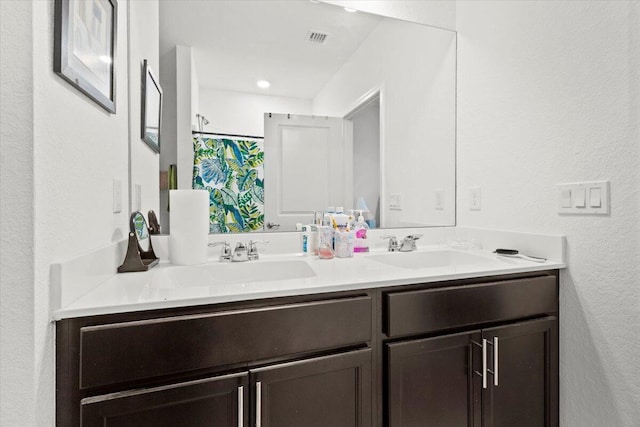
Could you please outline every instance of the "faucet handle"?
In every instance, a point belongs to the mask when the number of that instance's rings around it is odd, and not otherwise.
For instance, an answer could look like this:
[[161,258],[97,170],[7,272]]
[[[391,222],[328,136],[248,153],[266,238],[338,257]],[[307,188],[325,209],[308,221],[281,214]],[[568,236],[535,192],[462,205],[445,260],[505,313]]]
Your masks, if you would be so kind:
[[398,250],[398,244],[397,239],[395,235],[385,235],[387,236],[382,236],[381,239],[389,239],[388,251],[389,251],[393,252]]
[[231,260],[231,249],[230,245],[228,241],[222,241],[220,242],[209,243],[208,245],[209,247],[222,246],[221,252],[219,257],[220,261],[229,260]]
[[424,235],[421,234],[410,234],[405,237],[399,249],[402,252],[413,251],[417,250],[416,240],[417,240]]
[[249,260],[255,260],[259,259],[259,256],[256,244],[263,243],[269,243],[269,241],[267,240],[250,240],[249,243],[248,252],[248,256]]

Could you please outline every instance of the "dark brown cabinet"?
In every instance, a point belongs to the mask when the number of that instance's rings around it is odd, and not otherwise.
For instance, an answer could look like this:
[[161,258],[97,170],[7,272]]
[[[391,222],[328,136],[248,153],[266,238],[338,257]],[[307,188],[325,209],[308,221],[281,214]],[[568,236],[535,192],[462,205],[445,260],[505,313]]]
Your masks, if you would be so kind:
[[268,427],[306,426],[367,427],[372,426],[372,353],[371,349],[373,300],[368,294],[341,294],[333,297],[299,298],[255,302],[251,305],[236,304],[158,312],[118,314],[65,320],[57,323],[57,425],[67,427],[161,427],[165,426],[204,427]]
[[[504,427],[516,426],[523,427],[557,426],[558,356],[558,323],[556,317],[548,317],[539,320],[535,320],[483,330],[483,338],[498,343],[497,366],[497,386],[492,374],[483,398],[483,426]],[[494,346],[489,346],[490,359],[494,359],[495,351]]]
[[387,345],[388,368],[388,411],[389,427],[440,426],[446,427],[465,426],[503,427],[522,426],[540,427],[557,425],[557,318],[546,317],[542,319],[526,321],[499,327],[390,344]]
[[440,426],[527,427],[554,427],[558,425],[558,275],[541,274],[504,280],[480,280],[462,285],[392,291],[387,294],[383,340],[385,344],[387,396],[384,402],[388,427]]
[[551,427],[558,426],[558,271],[519,273],[505,277],[488,277],[311,295],[64,319],[56,323],[56,425],[60,427],[201,427],[412,427],[416,426]]

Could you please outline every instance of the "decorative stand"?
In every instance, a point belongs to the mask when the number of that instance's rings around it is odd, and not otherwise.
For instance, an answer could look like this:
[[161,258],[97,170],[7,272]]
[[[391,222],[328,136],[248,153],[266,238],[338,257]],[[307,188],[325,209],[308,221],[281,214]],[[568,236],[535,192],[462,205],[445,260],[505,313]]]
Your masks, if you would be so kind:
[[151,235],[159,235],[160,233],[160,225],[156,215],[154,211],[150,210],[148,213],[148,219],[149,223],[148,227],[150,236]]
[[158,264],[159,259],[155,254],[152,245],[150,236],[149,239],[149,248],[146,252],[142,249],[139,243],[135,232],[130,232],[129,235],[127,251],[123,264],[118,267],[118,273],[147,271]]

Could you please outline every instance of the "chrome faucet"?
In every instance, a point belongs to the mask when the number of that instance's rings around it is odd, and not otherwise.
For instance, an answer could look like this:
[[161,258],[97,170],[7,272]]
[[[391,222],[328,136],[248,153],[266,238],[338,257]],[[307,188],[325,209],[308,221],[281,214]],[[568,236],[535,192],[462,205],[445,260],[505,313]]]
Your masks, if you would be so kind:
[[388,251],[391,252],[395,252],[399,250],[399,248],[397,240],[395,236],[393,235],[389,235],[385,236],[382,236],[381,239],[389,239]]
[[230,245],[228,241],[223,241],[221,242],[216,242],[208,244],[209,247],[222,246],[222,247],[219,259],[221,261],[230,261],[232,257],[231,249]]
[[400,252],[404,252],[415,251],[417,250],[416,240],[417,240],[424,235],[421,234],[416,234],[412,235],[409,235],[405,237],[400,245],[399,250]]
[[267,240],[250,240],[249,243],[248,251],[247,255],[249,260],[258,260],[259,258],[258,250],[257,249],[256,244],[261,243],[269,243],[269,241]]
[[235,247],[234,251],[233,256],[231,259],[232,262],[242,262],[249,261],[248,253],[248,249],[245,243],[241,242],[238,242]]

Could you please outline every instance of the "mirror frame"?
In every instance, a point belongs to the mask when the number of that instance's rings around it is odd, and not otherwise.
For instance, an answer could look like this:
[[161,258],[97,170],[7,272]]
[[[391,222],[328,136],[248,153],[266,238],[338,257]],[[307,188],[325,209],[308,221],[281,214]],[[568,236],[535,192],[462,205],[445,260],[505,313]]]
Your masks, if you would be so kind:
[[[145,59],[143,63],[142,83],[141,122],[141,138],[149,147],[157,153],[160,153],[160,148],[162,129],[162,120],[163,92],[158,80],[152,71],[147,59]],[[148,99],[151,95],[158,95],[160,100],[157,111],[152,111]],[[153,117],[157,117],[158,128],[156,132],[152,132],[149,124],[153,122]]]

